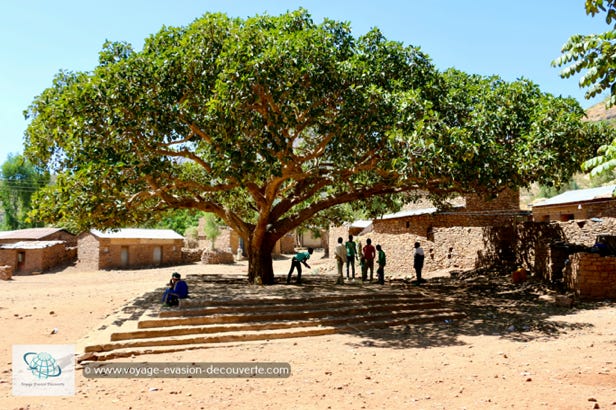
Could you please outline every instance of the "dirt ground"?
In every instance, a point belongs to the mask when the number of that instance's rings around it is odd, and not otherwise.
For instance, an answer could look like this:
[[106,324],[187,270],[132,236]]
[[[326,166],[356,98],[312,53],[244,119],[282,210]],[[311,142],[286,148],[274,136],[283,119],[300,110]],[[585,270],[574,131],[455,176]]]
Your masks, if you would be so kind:
[[[492,280],[481,275],[458,280],[427,274],[426,290],[448,301],[467,314],[467,318],[459,321],[408,326],[348,334],[230,344],[181,352],[141,356],[116,360],[120,362],[286,362],[292,367],[289,378],[187,378],[113,379],[87,378],[77,369],[75,396],[55,397],[12,396],[12,346],[16,344],[72,344],[95,337],[102,323],[144,294],[162,287],[174,270],[187,274],[246,273],[246,262],[228,266],[190,265],[172,268],[130,271],[82,272],[72,267],[56,273],[30,276],[16,276],[10,281],[1,281],[0,319],[4,325],[0,337],[0,409],[100,409],[104,408],[123,409],[173,408],[180,409],[475,409],[494,408],[539,409],[616,409],[616,302],[576,303],[573,308],[559,307],[539,299],[541,286],[511,285],[502,276]],[[274,261],[275,272],[280,278],[287,273],[289,260]],[[331,271],[331,261],[313,259],[313,264],[325,271]]]

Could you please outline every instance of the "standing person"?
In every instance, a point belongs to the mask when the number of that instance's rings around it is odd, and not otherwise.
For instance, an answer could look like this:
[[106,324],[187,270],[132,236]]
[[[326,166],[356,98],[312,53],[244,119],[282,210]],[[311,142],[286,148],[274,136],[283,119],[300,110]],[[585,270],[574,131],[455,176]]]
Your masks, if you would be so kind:
[[335,248],[335,252],[334,252],[337,264],[338,277],[337,284],[344,284],[343,271],[343,267],[346,262],[347,264],[347,251],[345,246],[343,243],[343,237],[338,237],[337,244]]
[[420,285],[423,280],[421,276],[425,258],[424,251],[421,247],[419,242],[415,242],[414,246],[415,250],[414,255],[414,267],[416,274],[417,279],[417,283]]
[[382,249],[381,245],[377,243],[376,247],[377,255],[377,265],[378,263],[377,273],[378,283],[382,285],[384,285],[384,270],[386,263],[386,257],[385,253]]
[[371,243],[371,239],[368,238],[366,241],[366,245],[363,249],[363,254],[365,261],[367,269],[370,271],[370,275],[369,280],[371,281],[373,280],[374,266],[374,260],[376,255],[376,251],[375,247]]
[[299,252],[292,258],[291,267],[289,271],[286,284],[289,284],[291,279],[292,274],[294,269],[297,269],[297,279],[296,283],[301,285],[301,276],[302,270],[301,263],[309,269],[312,268],[308,265],[307,261],[313,253],[313,248],[308,248],[308,252]]
[[353,235],[349,235],[348,240],[345,244],[346,250],[347,261],[346,268],[346,275],[347,281],[349,278],[349,269],[352,273],[352,279],[355,280],[355,261],[357,253],[357,249],[356,244],[353,240]]
[[367,279],[367,267],[365,259],[363,255],[364,254],[361,254],[360,259],[360,266],[361,272],[362,282],[365,282]]
[[188,286],[186,282],[181,279],[181,275],[175,271],[172,276],[162,297],[162,302],[168,306],[175,306],[179,305],[179,299],[183,299],[188,297]]

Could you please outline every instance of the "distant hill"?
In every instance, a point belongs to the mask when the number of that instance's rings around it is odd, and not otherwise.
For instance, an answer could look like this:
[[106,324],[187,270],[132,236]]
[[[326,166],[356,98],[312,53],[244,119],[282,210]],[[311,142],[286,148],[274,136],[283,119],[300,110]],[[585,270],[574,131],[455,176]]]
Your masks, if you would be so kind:
[[590,107],[586,110],[586,115],[589,121],[593,122],[604,121],[612,122],[616,122],[616,106],[613,106],[606,110],[605,104],[605,100]]

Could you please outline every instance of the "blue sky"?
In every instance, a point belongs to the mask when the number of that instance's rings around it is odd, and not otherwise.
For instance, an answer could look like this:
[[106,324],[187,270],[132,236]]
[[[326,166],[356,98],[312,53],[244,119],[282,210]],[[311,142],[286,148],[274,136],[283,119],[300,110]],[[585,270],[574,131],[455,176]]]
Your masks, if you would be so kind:
[[420,47],[430,56],[436,67],[442,70],[452,67],[471,73],[485,75],[498,75],[509,82],[523,77],[536,82],[544,92],[576,98],[585,109],[600,100],[586,101],[576,78],[560,79],[558,68],[551,67],[550,62],[560,55],[560,49],[570,35],[602,32],[608,29],[603,16],[589,17],[584,12],[584,0],[524,0],[508,1],[486,0],[357,0],[353,1],[317,0],[292,1],[256,0],[115,0],[98,1],[55,0],[0,0],[0,163],[5,161],[9,153],[21,153],[23,149],[23,133],[27,125],[22,113],[37,95],[51,85],[53,77],[59,70],[88,71],[95,67],[104,40],[127,41],[139,50],[145,38],[159,30],[163,26],[185,26],[206,12],[223,12],[234,17],[246,17],[265,13],[275,15],[302,7],[308,10],[317,23],[326,17],[336,20],[350,22],[355,36],[361,35],[373,27],[379,27],[387,38]]

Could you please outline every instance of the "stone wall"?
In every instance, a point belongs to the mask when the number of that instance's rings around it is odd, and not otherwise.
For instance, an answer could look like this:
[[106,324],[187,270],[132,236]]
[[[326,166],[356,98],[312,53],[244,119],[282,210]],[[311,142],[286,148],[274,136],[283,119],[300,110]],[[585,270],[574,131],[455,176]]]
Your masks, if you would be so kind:
[[182,251],[182,261],[184,264],[188,264],[198,262],[201,260],[201,256],[203,252],[203,249],[197,248],[183,248]]
[[[214,249],[218,249],[224,251],[235,253],[239,244],[239,239],[238,235],[229,228],[225,227],[220,227],[220,235],[216,239],[214,243]],[[205,249],[212,249],[212,241],[206,238],[202,230],[203,229],[202,224],[204,220],[202,217],[199,221],[199,247]]]
[[14,271],[14,267],[9,265],[0,265],[0,280],[10,280],[12,277]]
[[[373,245],[380,244],[387,255],[386,275],[394,277],[406,277],[414,274],[412,267],[413,243],[419,240],[426,254],[424,271],[449,270],[464,270],[495,266],[523,266],[531,272],[548,280],[558,279],[563,274],[554,271],[561,269],[568,254],[559,262],[551,253],[553,243],[569,243],[589,247],[593,245],[597,235],[616,233],[616,218],[606,218],[595,220],[544,223],[524,221],[519,223],[518,218],[496,215],[491,219],[483,215],[465,212],[453,212],[445,215],[433,214],[417,215],[406,218],[375,220],[373,231],[368,234],[354,237],[364,246],[367,238],[371,238]],[[329,241],[331,256],[339,236],[347,241],[349,229],[345,226],[330,229]],[[448,223],[455,223],[468,226],[438,226]]]
[[564,222],[556,222],[562,231],[564,240],[569,243],[582,245],[590,247],[590,246],[594,245],[597,235],[612,235],[616,234],[616,217],[608,217],[604,218],[591,220],[579,220]]
[[[413,265],[414,243],[419,242],[424,250],[425,256],[424,272],[446,269],[472,269],[477,267],[491,256],[485,245],[485,227],[452,227],[450,228],[434,228],[430,240],[425,237],[411,233],[405,233],[393,234],[373,231],[365,235],[355,236],[354,240],[363,247],[366,243],[366,239],[370,238],[373,245],[380,244],[387,256],[386,276],[397,277],[408,277],[414,275]],[[330,229],[330,255],[334,255],[334,250],[338,237],[342,237],[345,243],[348,237],[348,227],[338,227]]]
[[91,233],[84,233],[78,237],[77,254],[77,263],[80,270],[87,271],[94,271],[99,269],[99,263],[100,255],[99,242]]
[[465,207],[466,211],[477,211],[481,212],[490,211],[518,211],[520,199],[519,189],[505,189],[493,198],[485,198],[485,197],[473,194],[465,196],[466,203]]
[[573,290],[580,299],[595,299],[612,298],[616,299],[616,256],[603,256],[593,253],[576,253],[570,256],[571,263],[565,275],[565,281],[569,289]]
[[233,254],[229,252],[221,251],[218,250],[212,251],[208,249],[202,252],[201,259],[202,264],[232,264],[235,262]]

